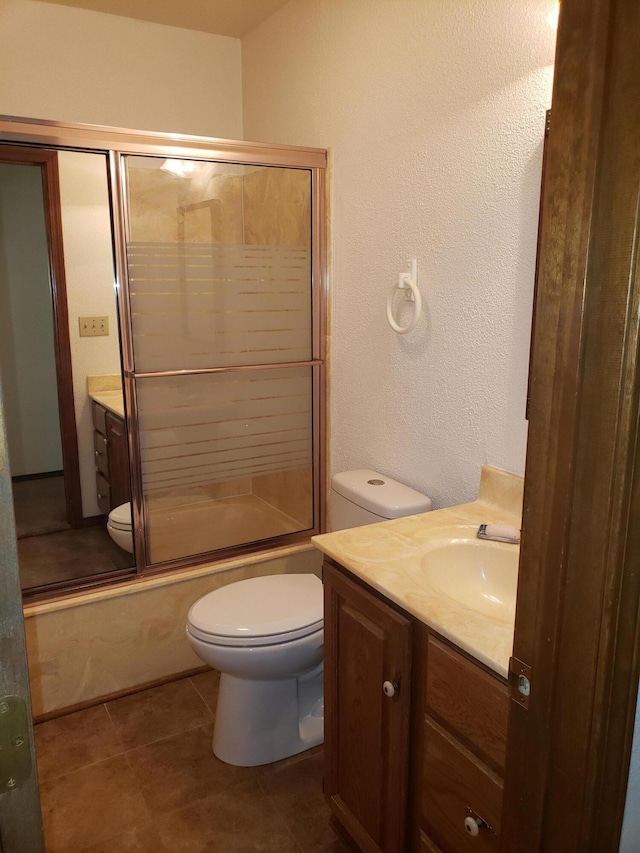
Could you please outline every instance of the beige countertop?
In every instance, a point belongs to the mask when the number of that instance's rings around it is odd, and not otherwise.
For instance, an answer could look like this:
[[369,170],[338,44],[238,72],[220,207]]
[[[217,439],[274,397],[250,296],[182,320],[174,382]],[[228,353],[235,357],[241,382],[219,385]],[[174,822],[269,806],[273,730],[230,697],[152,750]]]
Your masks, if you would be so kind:
[[91,391],[89,394],[90,398],[106,409],[119,417],[124,418],[124,405],[123,394],[121,390],[102,390],[98,391]]
[[502,622],[462,605],[430,585],[421,571],[421,563],[426,550],[440,540],[475,537],[479,524],[487,522],[507,522],[520,528],[523,478],[486,466],[482,470],[479,498],[474,502],[367,526],[343,530],[313,537],[314,545],[392,601],[506,679],[513,643],[513,623]]

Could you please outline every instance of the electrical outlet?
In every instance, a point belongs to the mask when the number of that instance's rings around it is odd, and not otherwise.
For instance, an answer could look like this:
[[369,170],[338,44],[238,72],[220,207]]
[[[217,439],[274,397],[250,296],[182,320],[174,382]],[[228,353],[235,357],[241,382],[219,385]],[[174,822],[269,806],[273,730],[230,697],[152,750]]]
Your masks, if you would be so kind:
[[107,315],[100,317],[79,317],[79,331],[80,337],[105,336],[109,336],[109,319]]

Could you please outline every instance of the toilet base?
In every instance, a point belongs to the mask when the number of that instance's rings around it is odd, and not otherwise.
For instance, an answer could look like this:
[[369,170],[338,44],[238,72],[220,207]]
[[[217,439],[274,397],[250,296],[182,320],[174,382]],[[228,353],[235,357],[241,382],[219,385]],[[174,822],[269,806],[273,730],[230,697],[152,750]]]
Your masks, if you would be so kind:
[[256,766],[271,763],[314,747],[324,742],[323,668],[321,664],[310,672],[296,678],[265,681],[242,679],[225,673],[221,675],[213,739],[213,752],[221,761],[236,766]]

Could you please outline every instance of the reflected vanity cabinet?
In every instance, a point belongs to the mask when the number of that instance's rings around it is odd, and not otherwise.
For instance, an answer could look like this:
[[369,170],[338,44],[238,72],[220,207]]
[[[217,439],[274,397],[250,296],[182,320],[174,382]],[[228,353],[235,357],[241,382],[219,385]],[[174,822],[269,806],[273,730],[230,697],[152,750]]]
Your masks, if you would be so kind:
[[114,508],[131,500],[127,437],[124,419],[93,401],[92,408],[94,431],[94,449],[98,506],[103,515],[107,515]]
[[498,851],[509,702],[506,682],[436,635],[428,627],[386,599],[332,560],[325,559],[323,574],[325,593],[325,792],[335,828],[361,853],[456,853]]

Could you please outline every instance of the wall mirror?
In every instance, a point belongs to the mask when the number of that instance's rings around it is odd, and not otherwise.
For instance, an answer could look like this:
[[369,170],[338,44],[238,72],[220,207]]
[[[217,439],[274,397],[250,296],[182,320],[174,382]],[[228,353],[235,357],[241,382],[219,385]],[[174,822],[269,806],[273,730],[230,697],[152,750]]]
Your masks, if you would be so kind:
[[56,124],[0,117],[0,363],[24,591],[47,594],[302,541],[321,529],[324,397],[324,234],[323,211],[325,151]]

